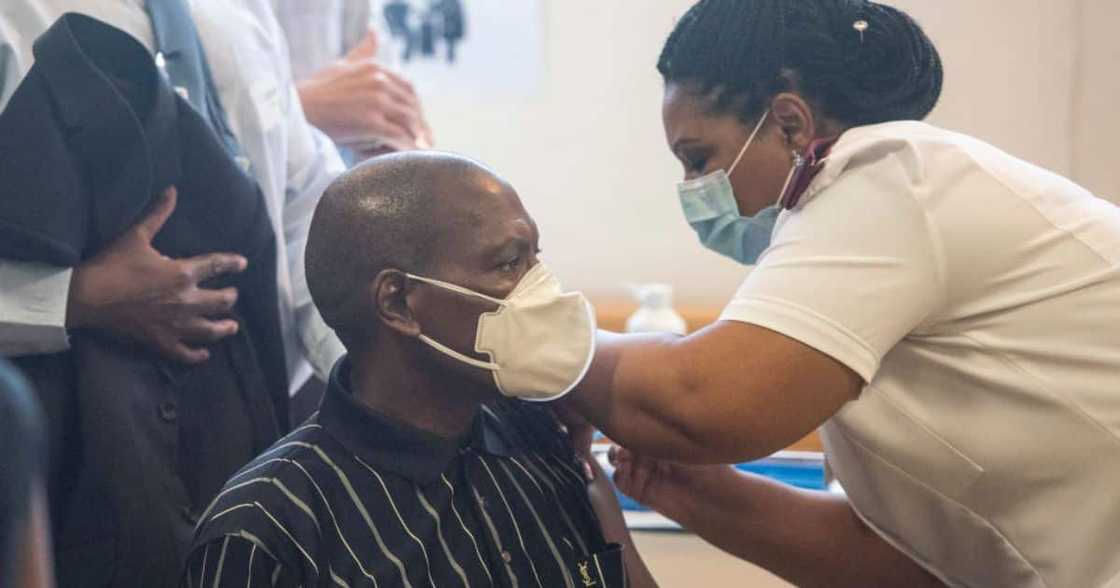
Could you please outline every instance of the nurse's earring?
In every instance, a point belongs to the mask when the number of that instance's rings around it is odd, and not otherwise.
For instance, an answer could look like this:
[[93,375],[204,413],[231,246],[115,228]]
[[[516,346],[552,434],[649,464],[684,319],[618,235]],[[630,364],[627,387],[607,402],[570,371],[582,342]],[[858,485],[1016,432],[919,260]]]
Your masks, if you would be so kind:
[[791,151],[793,161],[792,165],[775,204],[781,206],[787,199],[787,193],[795,176],[799,176],[806,164],[806,159],[796,150]]

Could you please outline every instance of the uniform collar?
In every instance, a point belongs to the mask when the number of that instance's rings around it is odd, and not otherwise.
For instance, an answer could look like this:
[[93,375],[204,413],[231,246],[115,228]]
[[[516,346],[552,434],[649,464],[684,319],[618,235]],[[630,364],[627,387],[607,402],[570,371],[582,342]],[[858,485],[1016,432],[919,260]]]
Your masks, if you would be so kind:
[[[98,186],[94,223],[102,239],[108,240],[133,223],[156,192],[178,181],[181,175],[177,127],[178,109],[177,98],[160,76],[148,51],[130,35],[90,17],[68,12],[34,43],[35,67],[42,77],[69,137],[68,142],[75,155],[88,164],[90,185]],[[112,62],[112,71],[103,70],[90,53]],[[123,83],[135,86],[136,92],[122,91]]]
[[[790,189],[791,194],[783,199],[783,203],[793,202],[783,208],[794,211],[803,207],[816,196],[837,181],[841,175],[904,148],[914,136],[929,132],[933,127],[921,121],[894,121],[885,123],[855,127],[847,130],[839,138],[817,142],[811,145],[806,160],[813,169],[801,177],[798,187]],[[796,199],[789,198],[794,194],[798,195]]]
[[319,423],[350,452],[373,467],[391,472],[418,483],[427,484],[438,480],[456,458],[468,449],[497,456],[512,456],[515,446],[505,425],[497,415],[485,407],[481,408],[467,434],[457,439],[447,439],[408,425],[369,408],[354,397],[350,383],[351,365],[349,357],[343,357],[333,368],[319,414]]
[[811,143],[806,151],[804,159],[794,171],[785,194],[783,194],[780,201],[783,209],[791,210],[796,208],[816,177],[823,169],[832,148],[838,140],[838,136],[830,138],[817,140]]

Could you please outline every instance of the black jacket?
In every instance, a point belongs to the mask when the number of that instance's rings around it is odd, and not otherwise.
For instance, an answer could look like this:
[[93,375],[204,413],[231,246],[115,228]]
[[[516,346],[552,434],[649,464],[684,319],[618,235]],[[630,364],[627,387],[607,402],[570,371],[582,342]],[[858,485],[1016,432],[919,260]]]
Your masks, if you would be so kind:
[[60,586],[175,586],[196,518],[231,474],[271,444],[287,426],[287,381],[277,305],[275,240],[263,198],[255,184],[238,168],[208,124],[164,82],[147,50],[125,33],[88,17],[67,13],[34,44],[36,62],[0,117],[0,258],[73,266],[91,257],[137,221],[155,196],[171,185],[178,187],[178,208],[153,243],[162,254],[178,258],[219,251],[238,252],[250,260],[247,272],[206,286],[236,286],[241,293],[233,314],[243,326],[239,334],[211,347],[211,359],[201,366],[187,367],[163,361],[150,352],[94,332],[71,332],[70,352],[21,358],[17,361],[35,384],[49,420],[51,467],[49,483]]

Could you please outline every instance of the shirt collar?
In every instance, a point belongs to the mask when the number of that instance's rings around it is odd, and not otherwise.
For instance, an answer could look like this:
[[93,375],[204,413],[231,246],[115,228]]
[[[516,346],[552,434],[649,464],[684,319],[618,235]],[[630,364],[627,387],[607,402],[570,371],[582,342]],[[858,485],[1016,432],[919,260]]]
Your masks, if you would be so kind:
[[469,432],[457,439],[447,439],[396,420],[369,408],[354,397],[350,383],[351,365],[349,357],[343,356],[332,370],[318,417],[319,423],[352,454],[373,467],[391,472],[418,483],[427,484],[436,481],[448,468],[456,457],[467,449],[498,456],[512,456],[515,446],[506,427],[495,413],[483,407],[476,416]]
[[820,139],[811,143],[806,151],[803,162],[795,169],[787,188],[787,192],[783,194],[780,200],[782,208],[789,210],[795,209],[810,187],[813,181],[823,169],[833,145],[837,142],[838,137]]
[[[796,203],[787,209],[797,210],[803,207],[817,195],[832,185],[844,174],[906,147],[914,137],[928,132],[932,127],[921,121],[894,121],[879,124],[854,127],[847,130],[837,139],[828,143],[820,142],[812,144],[811,151],[815,151],[816,169],[805,179],[803,188]],[[823,152],[821,147],[828,147]]]

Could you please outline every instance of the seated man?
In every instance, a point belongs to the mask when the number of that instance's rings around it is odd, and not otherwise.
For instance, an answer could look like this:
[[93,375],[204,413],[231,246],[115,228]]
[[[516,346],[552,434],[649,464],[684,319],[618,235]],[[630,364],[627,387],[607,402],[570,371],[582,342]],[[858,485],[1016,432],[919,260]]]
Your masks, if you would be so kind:
[[[607,480],[585,451],[577,452],[549,407],[503,398],[498,391],[542,381],[541,397],[562,393],[590,359],[590,348],[579,353],[575,364],[546,337],[519,337],[488,358],[468,350],[494,339],[480,327],[531,289],[538,310],[548,298],[585,315],[590,311],[580,296],[573,307],[538,263],[538,230],[511,186],[480,165],[451,155],[413,152],[375,158],[343,175],[326,192],[315,213],[306,253],[307,275],[313,299],[350,353],[335,366],[319,413],[235,475],[202,518],[182,581],[182,586],[507,586],[560,587],[652,585],[652,579],[634,550]],[[572,322],[548,331],[559,341],[575,340]],[[543,368],[542,374],[508,373],[513,365]]]

